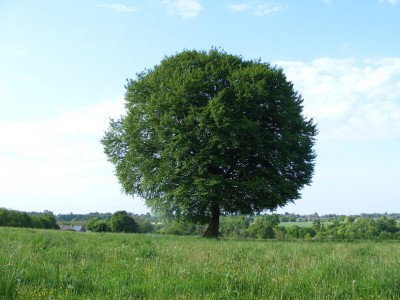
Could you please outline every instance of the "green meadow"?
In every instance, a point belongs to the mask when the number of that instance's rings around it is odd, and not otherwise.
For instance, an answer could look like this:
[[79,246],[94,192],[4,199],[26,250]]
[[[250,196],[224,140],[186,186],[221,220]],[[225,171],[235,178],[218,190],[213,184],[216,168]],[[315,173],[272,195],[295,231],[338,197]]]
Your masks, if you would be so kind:
[[376,242],[372,241],[338,242],[255,240],[216,240],[197,237],[106,233],[81,233],[50,230],[9,228],[0,227],[0,299],[400,299],[400,243],[393,241]]
[[312,222],[281,222],[280,221],[279,226],[287,227],[296,226],[300,227],[311,228],[312,224]]

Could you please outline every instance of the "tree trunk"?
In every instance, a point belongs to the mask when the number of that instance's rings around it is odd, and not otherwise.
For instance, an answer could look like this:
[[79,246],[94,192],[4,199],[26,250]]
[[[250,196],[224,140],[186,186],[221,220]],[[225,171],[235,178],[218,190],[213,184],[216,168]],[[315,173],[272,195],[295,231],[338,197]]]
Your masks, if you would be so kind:
[[208,227],[205,232],[204,231],[203,237],[216,238],[218,238],[219,234],[219,222],[220,212],[219,205],[215,203],[211,209],[211,215]]

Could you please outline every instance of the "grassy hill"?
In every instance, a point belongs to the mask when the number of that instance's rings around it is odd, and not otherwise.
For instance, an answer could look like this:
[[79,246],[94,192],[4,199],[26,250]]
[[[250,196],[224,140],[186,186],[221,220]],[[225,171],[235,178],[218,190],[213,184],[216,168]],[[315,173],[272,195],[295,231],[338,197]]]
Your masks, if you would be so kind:
[[210,240],[196,237],[103,233],[83,233],[33,229],[0,228],[0,299],[361,299],[398,299],[400,295],[400,242],[380,242],[364,241],[348,243],[343,242],[232,240]]

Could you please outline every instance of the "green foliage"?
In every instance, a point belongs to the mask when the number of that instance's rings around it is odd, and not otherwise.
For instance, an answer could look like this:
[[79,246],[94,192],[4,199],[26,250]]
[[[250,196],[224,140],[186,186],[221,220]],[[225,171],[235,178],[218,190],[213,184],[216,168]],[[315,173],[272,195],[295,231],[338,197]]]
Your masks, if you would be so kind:
[[[348,216],[335,216],[331,215],[318,217],[318,219],[314,216],[289,216],[273,214],[271,215],[266,214],[264,215],[234,215],[222,216],[220,224],[220,233],[222,237],[229,238],[246,238],[287,240],[306,239],[333,240],[380,240],[387,239],[400,240],[400,224],[393,219],[384,215],[376,215],[377,220],[370,217]],[[205,231],[205,226],[188,222],[178,222],[160,218],[147,214],[134,217],[139,225],[139,233],[155,233],[179,235],[200,235]],[[101,231],[90,227],[98,221],[95,217],[85,224],[86,229],[93,231]],[[294,218],[300,220],[313,219],[308,222],[301,221],[297,222],[279,222],[283,218]]]
[[356,218],[346,218],[344,222],[336,222],[328,226],[327,229],[322,232],[322,237],[329,237],[333,239],[394,239],[397,237],[396,233],[400,232],[400,228],[394,219],[381,218],[377,220],[374,220],[370,218],[360,218],[354,219]]
[[98,219],[99,220],[110,220],[112,215],[112,213],[105,213],[93,212],[86,214],[75,214],[71,212],[72,213],[66,214],[57,214],[56,219],[59,223],[69,223],[83,221],[88,221],[94,218]]
[[111,232],[112,230],[111,225],[110,227],[110,222],[105,220],[100,220],[98,221],[97,221],[93,224],[92,231],[97,232]]
[[[221,232],[225,237],[248,238],[246,237],[265,239],[271,238],[288,240],[297,239],[341,240],[381,240],[396,239],[400,240],[400,226],[393,218],[381,217],[377,220],[367,217],[338,217],[338,220],[327,222],[322,219],[315,219],[311,222],[297,222],[283,223],[271,222],[271,220],[277,220],[278,216],[274,215],[263,215],[265,216],[247,217],[250,223],[243,223],[241,217],[224,217],[221,222]],[[234,228],[235,234],[231,234],[233,226],[224,225],[232,223],[237,224]],[[337,221],[342,219],[343,222]],[[228,222],[224,219],[228,218]]]
[[400,270],[399,266],[400,248],[398,242],[368,242],[362,241],[354,243],[338,242],[270,241],[236,240],[206,240],[193,237],[181,237],[154,235],[124,235],[112,233],[99,234],[12,228],[0,229],[0,299],[226,299],[400,299]]
[[226,216],[221,218],[220,230],[222,234],[224,237],[237,238],[244,238],[249,237],[248,228],[251,222],[252,222],[252,218],[249,216]]
[[112,216],[110,222],[110,226],[113,232],[122,232],[131,233],[138,232],[138,225],[132,217],[128,215],[129,214],[125,211],[116,211]]
[[4,208],[0,208],[0,226],[15,227],[39,228],[50,229],[59,229],[59,227],[53,214],[53,213],[46,211],[44,213],[36,214],[30,214],[23,212],[12,210],[8,210]]
[[275,215],[266,215],[262,216],[258,216],[254,218],[253,223],[251,223],[248,229],[248,231],[251,237],[262,239],[272,239],[276,236],[275,235],[274,227],[278,225],[279,224],[279,220],[277,216]]
[[164,234],[183,235],[200,235],[204,232],[204,228],[203,226],[189,223],[173,221],[165,225],[160,231],[160,233]]
[[98,223],[98,218],[96,217],[89,219],[89,221],[85,223],[85,227],[87,230],[94,231],[94,225],[97,221]]
[[155,211],[163,211],[178,218],[201,223],[209,223],[212,235],[218,235],[219,215],[233,213],[250,214],[280,207],[299,198],[301,189],[310,183],[314,167],[315,154],[312,149],[317,131],[313,122],[302,116],[302,98],[293,88],[292,83],[288,82],[282,70],[258,61],[247,61],[238,56],[230,55],[216,48],[209,51],[185,51],[164,59],[159,65],[138,74],[136,80],[129,80],[126,89],[126,115],[117,120],[111,120],[109,128],[102,140],[105,153],[115,166],[118,179],[127,194],[139,194]]
[[106,220],[98,220],[97,217],[95,217],[91,219],[85,224],[86,229],[95,232],[111,232],[112,230],[110,224],[110,222]]
[[55,216],[51,213],[45,213],[41,219],[42,221],[43,227],[41,228],[50,229],[59,229],[59,226],[56,221]]
[[155,226],[150,222],[151,221],[147,219],[139,223],[139,232],[142,233],[154,233],[155,231]]
[[[368,217],[345,217],[339,216],[335,217],[320,217],[309,222],[279,222],[281,215],[271,214],[253,216],[251,215],[243,216],[239,215],[235,216],[222,216],[221,221],[220,232],[222,237],[231,238],[247,238],[287,240],[304,239],[335,240],[369,240],[396,239],[400,240],[400,225],[393,218],[381,217],[375,220]],[[183,235],[200,235],[204,227],[192,223],[178,222],[163,222],[154,227],[156,233]],[[308,219],[304,215],[296,217],[301,220]]]

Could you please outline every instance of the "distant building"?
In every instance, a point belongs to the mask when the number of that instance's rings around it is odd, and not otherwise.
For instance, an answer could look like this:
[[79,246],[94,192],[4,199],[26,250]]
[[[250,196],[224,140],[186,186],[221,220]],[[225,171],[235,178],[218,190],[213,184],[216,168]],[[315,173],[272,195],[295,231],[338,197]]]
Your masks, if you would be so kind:
[[60,230],[69,231],[84,232],[86,231],[84,227],[82,226],[78,226],[64,225],[60,225]]

